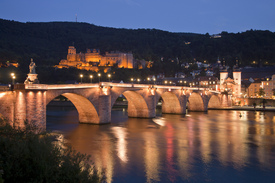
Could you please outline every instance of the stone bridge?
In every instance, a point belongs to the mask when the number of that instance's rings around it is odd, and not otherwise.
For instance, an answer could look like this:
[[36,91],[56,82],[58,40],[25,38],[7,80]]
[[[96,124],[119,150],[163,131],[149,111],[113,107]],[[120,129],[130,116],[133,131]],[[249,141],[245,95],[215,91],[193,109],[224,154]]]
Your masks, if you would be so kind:
[[63,95],[71,101],[78,111],[80,123],[87,123],[102,124],[111,122],[111,110],[115,102],[120,95],[124,95],[128,102],[128,117],[152,118],[156,116],[155,110],[159,99],[162,98],[162,113],[177,114],[185,114],[187,106],[189,111],[206,111],[210,108],[217,107],[225,107],[230,106],[231,96],[223,95],[218,92],[202,88],[160,85],[134,84],[125,84],[104,82],[93,84],[78,84],[56,85],[32,84],[18,84],[14,85],[13,89],[9,91],[0,91],[0,114],[16,127],[23,127],[26,120],[38,126],[44,131],[46,128],[46,107],[48,103],[58,96]]

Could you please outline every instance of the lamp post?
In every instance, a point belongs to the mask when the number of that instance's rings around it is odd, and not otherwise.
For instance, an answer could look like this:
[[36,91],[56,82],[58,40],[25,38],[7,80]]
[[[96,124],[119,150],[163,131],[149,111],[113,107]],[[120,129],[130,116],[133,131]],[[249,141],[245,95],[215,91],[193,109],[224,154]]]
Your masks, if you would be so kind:
[[90,75],[90,78],[92,84],[93,75]]
[[131,78],[131,81],[133,85],[134,78]]
[[154,84],[155,86],[155,83],[156,79],[154,78],[153,77]]
[[14,73],[11,73],[12,80],[12,84],[14,84],[14,82],[15,78],[16,78]]
[[167,81],[164,81],[165,84],[167,84]]
[[137,80],[137,81],[139,85],[140,80],[139,77]]
[[108,74],[108,77],[110,83],[111,74]]
[[82,83],[83,74],[80,74],[81,81],[81,85]]
[[101,73],[98,73],[99,82],[100,84],[100,81]]
[[149,76],[147,79],[149,85],[150,80]]

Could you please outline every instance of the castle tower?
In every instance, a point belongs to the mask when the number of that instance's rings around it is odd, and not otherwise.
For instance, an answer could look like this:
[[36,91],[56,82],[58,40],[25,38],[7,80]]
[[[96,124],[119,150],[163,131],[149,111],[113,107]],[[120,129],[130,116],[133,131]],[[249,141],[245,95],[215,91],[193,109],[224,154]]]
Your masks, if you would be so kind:
[[68,54],[76,54],[76,50],[74,46],[69,46],[68,50]]
[[75,62],[76,60],[76,50],[74,46],[69,46],[68,50],[67,61],[70,62]]
[[241,71],[237,70],[233,71],[233,77],[235,84],[234,88],[235,96],[240,97],[241,95]]

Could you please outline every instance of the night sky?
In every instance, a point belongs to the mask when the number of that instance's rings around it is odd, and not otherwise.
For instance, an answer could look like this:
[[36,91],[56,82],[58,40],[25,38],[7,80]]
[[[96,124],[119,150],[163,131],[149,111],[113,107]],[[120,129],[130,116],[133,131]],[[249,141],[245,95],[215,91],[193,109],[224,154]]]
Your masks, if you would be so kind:
[[0,18],[5,19],[23,22],[39,22],[62,21],[76,21],[76,13],[78,22],[86,22],[101,26],[120,28],[130,28],[134,29],[141,28],[154,28],[174,32],[179,32],[206,33],[215,34],[224,31],[237,33],[252,29],[261,30],[269,30],[275,33],[275,0],[96,0],[6,0],[0,0]]

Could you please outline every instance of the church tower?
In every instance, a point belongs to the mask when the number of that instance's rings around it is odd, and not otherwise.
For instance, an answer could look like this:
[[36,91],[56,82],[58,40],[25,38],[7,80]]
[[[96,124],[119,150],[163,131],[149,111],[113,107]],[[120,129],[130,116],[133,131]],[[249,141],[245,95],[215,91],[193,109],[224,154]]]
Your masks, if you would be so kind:
[[234,88],[235,96],[240,97],[241,93],[241,71],[237,70],[234,70],[233,73],[233,77],[235,84]]
[[222,71],[220,71],[220,91],[224,91],[224,89],[225,89],[223,85],[225,81],[228,77],[228,71],[226,70]]

